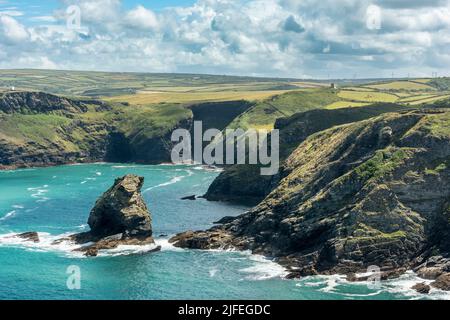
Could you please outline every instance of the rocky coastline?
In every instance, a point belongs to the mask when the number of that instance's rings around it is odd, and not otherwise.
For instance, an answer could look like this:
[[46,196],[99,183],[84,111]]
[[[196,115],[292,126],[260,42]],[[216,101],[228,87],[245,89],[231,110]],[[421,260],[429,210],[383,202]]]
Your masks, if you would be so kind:
[[381,279],[388,279],[399,276],[409,269],[420,275],[430,268],[435,272],[427,272],[427,278],[437,281],[434,285],[443,288],[449,275],[450,193],[450,133],[448,129],[450,114],[448,110],[415,110],[396,113],[390,113],[368,120],[332,128],[311,136],[298,146],[283,164],[284,177],[273,191],[258,205],[248,212],[205,231],[189,231],[177,235],[170,240],[175,246],[194,249],[228,249],[247,250],[270,257],[288,269],[290,278],[321,274],[344,274],[354,281],[364,281],[354,274],[365,273],[370,266],[378,266],[382,273]]
[[[381,271],[381,279],[392,279],[411,269],[425,280],[433,280],[432,284],[418,283],[413,288],[425,295],[432,287],[450,291],[450,113],[449,109],[406,110],[390,112],[392,105],[384,109],[374,108],[372,113],[359,114],[349,110],[341,111],[341,116],[316,126],[316,121],[330,111],[321,110],[295,115],[289,119],[279,120],[276,125],[282,130],[283,160],[279,175],[261,180],[254,173],[255,167],[226,169],[215,181],[205,196],[208,200],[230,200],[240,191],[244,197],[256,201],[256,206],[242,216],[222,218],[212,229],[204,231],[188,231],[172,237],[170,241],[174,246],[191,249],[228,249],[247,250],[268,257],[288,269],[288,279],[314,275],[345,274],[349,281],[366,281],[368,277],[357,274],[365,273],[370,266],[377,266]],[[74,242],[80,246],[77,250],[88,256],[97,256],[101,251],[116,248],[122,245],[154,245],[150,252],[161,250],[154,241],[151,223],[151,215],[141,195],[143,177],[128,175],[117,179],[112,187],[101,196],[90,213],[88,223],[90,231],[57,240]],[[65,138],[70,137],[70,131],[77,126],[85,133],[96,132],[89,135],[89,146],[82,150],[68,152],[59,145],[51,143],[52,149],[48,153],[46,147],[31,141],[16,145],[0,139],[0,146],[1,170],[65,164],[98,162],[108,158],[112,141],[117,154],[126,149],[122,135],[117,136],[114,128],[104,123],[76,122],[58,129],[58,133]],[[38,93],[22,93],[4,98],[0,104],[5,118],[14,113],[32,114],[20,107],[23,99],[39,112],[71,118],[90,109],[89,102],[74,101]],[[161,161],[167,157],[164,134],[143,142],[153,145],[145,152],[154,155],[165,154],[159,158],[140,157],[140,162]],[[16,236],[27,241],[40,242],[37,232],[27,232]],[[190,117],[176,124],[187,126],[193,121]],[[196,196],[185,196],[184,200],[195,200]]]

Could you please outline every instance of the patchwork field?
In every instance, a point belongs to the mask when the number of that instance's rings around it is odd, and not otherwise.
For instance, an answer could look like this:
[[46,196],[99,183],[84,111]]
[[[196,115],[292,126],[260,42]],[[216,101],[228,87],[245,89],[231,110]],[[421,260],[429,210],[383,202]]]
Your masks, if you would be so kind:
[[103,99],[112,102],[124,102],[137,105],[142,105],[164,103],[191,103],[202,102],[223,101],[246,100],[250,101],[261,100],[287,92],[287,90],[276,90],[272,91],[267,91],[189,91],[185,92],[169,91],[164,92],[158,91],[142,91],[132,95],[125,95],[108,98]]
[[290,84],[297,79],[262,78],[212,75],[178,74],[128,73],[83,72],[75,71],[31,70],[0,70],[0,88],[9,88],[13,87],[23,90],[32,90],[64,95],[73,96],[108,97],[133,94],[143,91],[174,92],[203,91],[280,91],[297,89],[302,86],[298,84]]
[[424,104],[431,103],[450,98],[450,92],[448,89],[440,90],[439,87],[446,88],[447,83],[447,79],[418,79],[416,80],[402,80],[386,81],[378,83],[364,84],[360,86],[351,86],[343,87],[337,94],[340,100],[326,106],[327,109],[336,109],[350,107],[363,107],[375,103],[395,103],[401,106],[407,106],[416,107]]
[[400,90],[416,91],[431,90],[436,90],[436,89],[422,82],[414,81],[391,81],[393,82],[389,82],[371,85],[365,87],[380,90],[393,90],[391,91]]
[[341,98],[353,102],[364,102],[368,103],[381,102],[394,102],[398,100],[398,97],[392,94],[374,91],[373,92],[361,91],[346,90],[342,90],[337,94]]

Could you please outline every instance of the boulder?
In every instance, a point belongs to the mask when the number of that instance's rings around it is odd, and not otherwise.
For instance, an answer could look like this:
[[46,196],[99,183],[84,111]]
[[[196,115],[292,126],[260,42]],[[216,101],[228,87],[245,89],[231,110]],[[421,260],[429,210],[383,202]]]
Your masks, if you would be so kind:
[[450,273],[446,273],[439,276],[431,285],[433,287],[441,290],[450,291]]
[[430,286],[425,283],[419,283],[415,285],[411,288],[413,289],[419,293],[424,294],[428,294],[430,292],[431,288]]

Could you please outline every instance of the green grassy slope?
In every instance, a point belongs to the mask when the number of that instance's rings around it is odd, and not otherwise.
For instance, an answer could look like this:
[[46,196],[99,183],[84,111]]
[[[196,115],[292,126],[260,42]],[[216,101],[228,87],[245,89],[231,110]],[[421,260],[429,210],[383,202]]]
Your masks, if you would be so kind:
[[311,89],[303,91],[287,93],[270,98],[260,102],[238,117],[230,124],[229,128],[239,128],[246,129],[250,128],[263,129],[272,129],[275,123],[276,119],[290,116],[297,113],[319,108],[322,108],[332,103],[340,100],[335,91],[330,89]]

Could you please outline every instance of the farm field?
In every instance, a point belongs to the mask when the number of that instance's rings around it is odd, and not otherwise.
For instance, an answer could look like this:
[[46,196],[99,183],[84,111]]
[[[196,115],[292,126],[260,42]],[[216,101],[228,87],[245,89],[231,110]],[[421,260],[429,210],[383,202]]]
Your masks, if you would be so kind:
[[366,86],[368,88],[380,90],[411,90],[409,91],[416,90],[436,90],[436,89],[422,82],[412,81],[393,81],[391,82],[383,83],[370,85]]
[[104,100],[112,102],[124,102],[137,105],[142,105],[164,103],[191,103],[202,102],[223,101],[246,100],[250,101],[263,100],[275,95],[278,95],[287,92],[287,90],[278,90],[274,91],[199,91],[179,92],[175,91],[163,92],[158,91],[148,92],[141,91],[136,94],[126,95],[109,98],[104,98]]
[[398,97],[392,94],[376,91],[370,92],[364,91],[342,90],[338,93],[338,97],[342,98],[342,99],[354,102],[364,102],[368,103],[381,102],[394,102],[398,100]]
[[108,97],[133,94],[142,91],[217,91],[278,91],[298,89],[299,85],[289,84],[297,79],[262,78],[214,75],[176,74],[129,73],[84,72],[80,71],[29,70],[0,70],[0,88],[9,88],[14,87],[22,90],[41,91],[49,93],[70,96]]
[[[440,90],[436,87],[446,85],[446,79],[418,79],[409,81],[403,80],[385,81],[381,83],[362,84],[361,86],[347,86],[338,91],[337,96],[341,99],[328,105],[324,108],[331,109],[335,109],[349,107],[363,107],[375,103],[394,103],[401,105],[415,107],[428,103],[432,103],[441,100],[450,98],[450,92],[447,90]],[[435,81],[435,86],[430,85]]]

